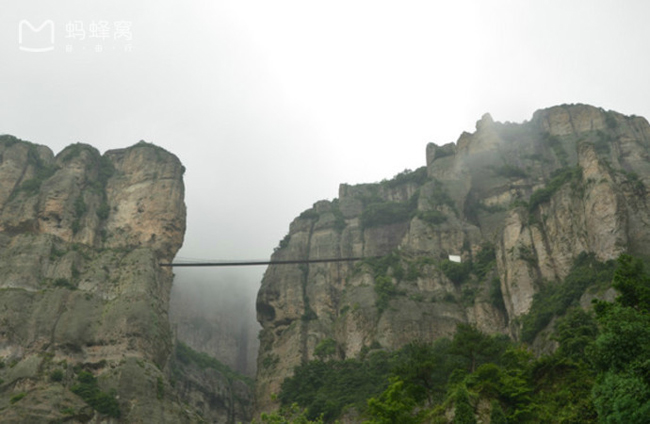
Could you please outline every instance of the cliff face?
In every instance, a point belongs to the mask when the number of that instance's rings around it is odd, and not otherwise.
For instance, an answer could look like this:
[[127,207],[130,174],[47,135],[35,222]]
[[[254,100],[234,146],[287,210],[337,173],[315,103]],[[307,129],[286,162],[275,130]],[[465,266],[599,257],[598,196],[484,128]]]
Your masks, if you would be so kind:
[[46,147],[24,142],[10,136],[1,136],[0,141],[0,343],[0,407],[4,422],[190,422],[199,420],[197,412],[184,407],[170,383],[168,368],[173,342],[167,315],[173,275],[171,269],[160,267],[159,262],[170,262],[182,244],[185,228],[183,167],[175,156],[156,146],[140,143],[127,149],[108,151],[102,156],[92,147],[80,144],[69,146],[56,156]]
[[376,348],[396,349],[414,339],[431,340],[454,333],[457,323],[471,323],[487,333],[501,332],[519,338],[518,318],[529,311],[534,294],[547,282],[564,279],[580,252],[593,252],[598,260],[612,259],[625,251],[643,257],[650,256],[650,240],[647,187],[650,182],[650,127],[644,118],[627,116],[584,105],[564,105],[536,112],[531,121],[521,124],[497,123],[487,114],[477,124],[474,134],[463,133],[456,144],[426,146],[426,167],[381,183],[340,187],[338,200],[318,202],[292,222],[287,236],[273,255],[272,260],[360,257],[379,257],[356,263],[340,263],[270,266],[266,271],[257,300],[258,319],[263,328],[257,367],[257,411],[272,409],[271,394],[279,392],[281,382],[302,362],[313,359],[321,341],[335,341],[335,357],[342,359]]

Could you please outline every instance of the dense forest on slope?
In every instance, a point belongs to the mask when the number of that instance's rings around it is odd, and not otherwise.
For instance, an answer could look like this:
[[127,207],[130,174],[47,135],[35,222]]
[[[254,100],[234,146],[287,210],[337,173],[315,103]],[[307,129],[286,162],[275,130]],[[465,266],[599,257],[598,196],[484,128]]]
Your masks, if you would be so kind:
[[[288,423],[333,422],[343,416],[355,416],[368,424],[441,422],[476,423],[478,417],[489,423],[523,422],[594,423],[645,423],[650,415],[650,277],[644,269],[642,261],[629,255],[621,255],[617,262],[600,263],[587,254],[579,256],[561,288],[552,286],[536,295],[531,311],[524,319],[524,334],[532,333],[555,318],[553,338],[560,346],[551,354],[535,357],[526,343],[516,343],[501,335],[486,335],[471,325],[459,324],[455,336],[430,343],[414,341],[398,351],[390,353],[382,349],[366,351],[357,358],[342,360],[330,359],[334,348],[331,343],[320,343],[317,354],[318,358],[296,367],[294,376],[285,380],[279,395],[282,407],[279,412],[261,415],[263,423]],[[613,303],[595,299],[591,312],[578,307],[577,300],[587,287],[598,287],[611,282],[619,295]]]

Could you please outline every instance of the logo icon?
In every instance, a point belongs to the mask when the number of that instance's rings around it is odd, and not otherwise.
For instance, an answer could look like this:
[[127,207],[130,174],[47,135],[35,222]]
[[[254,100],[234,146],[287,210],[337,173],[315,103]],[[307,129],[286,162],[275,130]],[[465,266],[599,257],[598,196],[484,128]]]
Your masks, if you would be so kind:
[[[23,51],[36,53],[52,51],[54,50],[54,22],[51,20],[44,21],[40,26],[36,27],[26,20],[20,20],[18,27],[18,35],[19,49]],[[41,32],[44,28],[49,28],[49,42],[44,40],[38,41],[35,36],[36,34]],[[25,37],[24,37],[26,28],[27,29],[31,30],[32,35],[27,43],[24,42]],[[47,31],[44,31],[45,35],[48,35]]]

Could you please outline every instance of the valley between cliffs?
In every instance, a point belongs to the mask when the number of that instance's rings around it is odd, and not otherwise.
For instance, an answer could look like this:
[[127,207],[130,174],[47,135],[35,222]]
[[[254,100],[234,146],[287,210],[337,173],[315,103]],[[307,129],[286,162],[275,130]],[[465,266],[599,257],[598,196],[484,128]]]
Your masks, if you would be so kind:
[[[474,133],[463,133],[456,143],[426,146],[424,166],[374,184],[340,185],[338,199],[318,201],[296,218],[270,258],[277,261],[361,257],[361,261],[268,266],[257,295],[256,316],[260,324],[259,351],[251,352],[255,324],[234,321],[220,311],[208,317],[195,315],[190,306],[201,294],[176,298],[177,311],[170,315],[173,269],[158,264],[171,262],[183,243],[186,224],[182,163],[171,153],[145,142],[101,154],[91,146],[75,143],[56,155],[47,147],[0,135],[0,413],[5,423],[159,423],[248,422],[280,407],[283,386],[301,365],[369,358],[375,353],[394,353],[414,342],[429,343],[454,337],[459,328],[493,335],[494,340],[524,342],[537,356],[556,351],[559,343],[550,334],[566,309],[539,314],[539,293],[561,293],[563,282],[583,270],[599,269],[625,253],[646,260],[650,258],[650,219],[647,189],[650,179],[650,124],[644,119],[581,104],[557,106],[537,111],[530,120],[519,124],[495,122],[487,113],[477,123]],[[608,282],[588,282],[570,293],[572,305],[590,309],[592,299],[613,300],[617,295]],[[227,332],[228,342],[214,338],[216,322],[234,323],[242,337]],[[495,406],[473,398],[474,414],[485,422]],[[214,357],[247,374],[254,372],[249,359],[257,354],[256,381],[245,378],[217,361]],[[345,422],[362,422],[354,407],[343,416]],[[450,406],[437,417],[455,418]],[[176,340],[175,327],[183,332],[185,344]]]

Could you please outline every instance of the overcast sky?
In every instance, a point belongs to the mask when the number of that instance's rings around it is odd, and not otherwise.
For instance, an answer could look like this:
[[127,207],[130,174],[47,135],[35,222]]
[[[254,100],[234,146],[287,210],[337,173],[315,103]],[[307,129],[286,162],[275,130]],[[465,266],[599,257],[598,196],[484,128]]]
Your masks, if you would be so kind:
[[[535,110],[561,103],[587,103],[625,113],[650,117],[650,24],[650,1],[430,1],[196,0],[190,1],[0,0],[0,132],[48,146],[56,153],[70,143],[85,142],[103,151],[132,145],[142,139],[161,146],[176,154],[186,166],[187,235],[180,256],[213,259],[268,258],[294,217],[320,199],[336,198],[339,183],[373,182],[425,164],[425,144],[455,142],[462,131],[471,131],[482,114],[489,111],[495,120],[519,122],[530,118]],[[244,275],[256,287],[264,268],[227,271]],[[55,40],[49,40],[49,26],[33,31],[49,20],[53,23]],[[54,47],[49,52],[24,51],[28,49]]]

